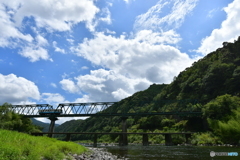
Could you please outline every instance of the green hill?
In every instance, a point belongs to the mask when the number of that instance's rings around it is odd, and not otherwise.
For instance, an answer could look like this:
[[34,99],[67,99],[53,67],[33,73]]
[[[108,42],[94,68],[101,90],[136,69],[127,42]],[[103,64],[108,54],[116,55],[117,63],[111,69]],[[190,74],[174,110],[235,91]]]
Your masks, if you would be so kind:
[[[224,42],[222,47],[204,57],[196,62],[193,63],[191,67],[187,68],[178,75],[171,84],[153,84],[146,90],[138,92],[131,96],[122,100],[112,107],[117,107],[118,110],[124,110],[130,113],[148,111],[148,110],[161,112],[162,111],[192,111],[200,109],[203,113],[203,115],[199,117],[193,116],[187,116],[183,117],[177,116],[153,116],[139,117],[141,116],[128,117],[127,122],[128,128],[128,132],[140,132],[144,131],[148,132],[152,131],[153,132],[187,131],[204,132],[209,131],[212,133],[207,136],[218,136],[222,141],[234,143],[238,140],[227,140],[223,133],[231,129],[231,133],[227,134],[230,138],[232,133],[240,139],[240,130],[232,128],[227,128],[228,124],[232,123],[236,125],[240,125],[237,116],[240,111],[239,107],[240,105],[240,49],[240,37],[233,43]],[[62,132],[63,131],[90,132],[117,132],[121,130],[121,121],[120,117],[113,117],[109,118],[103,117],[91,117],[83,121],[75,121],[67,122],[56,128],[56,131]],[[74,135],[71,140],[76,140],[91,139],[90,135]],[[99,140],[106,141],[117,141],[118,137],[105,135]],[[130,142],[138,141],[138,139],[130,136]],[[188,100],[194,100],[197,99],[197,105]],[[170,103],[165,103],[169,101]]]

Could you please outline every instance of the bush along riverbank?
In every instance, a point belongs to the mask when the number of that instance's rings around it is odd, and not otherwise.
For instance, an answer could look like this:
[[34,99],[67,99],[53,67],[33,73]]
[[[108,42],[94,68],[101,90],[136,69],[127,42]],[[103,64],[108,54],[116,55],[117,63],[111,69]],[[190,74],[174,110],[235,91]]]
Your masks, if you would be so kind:
[[77,154],[75,155],[80,155],[84,153],[89,153],[87,148],[73,142],[65,142],[57,140],[53,138],[43,137],[37,137],[26,134],[13,131],[4,130],[0,129],[0,143],[1,141],[0,150],[0,160],[52,160],[73,159],[72,155]]

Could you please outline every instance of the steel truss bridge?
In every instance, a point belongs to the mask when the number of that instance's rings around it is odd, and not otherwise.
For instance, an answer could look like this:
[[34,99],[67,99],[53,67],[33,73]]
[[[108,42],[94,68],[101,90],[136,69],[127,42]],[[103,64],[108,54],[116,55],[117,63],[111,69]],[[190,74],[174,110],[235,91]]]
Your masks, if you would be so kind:
[[[25,115],[25,116],[30,118],[35,117],[48,117],[52,116],[57,117],[77,117],[100,116],[120,116],[124,117],[133,116],[138,116],[161,115],[201,115],[202,113],[200,109],[194,110],[181,110],[175,109],[175,111],[170,111],[166,110],[156,111],[154,107],[140,111],[138,110],[142,110],[139,108],[143,108],[141,104],[139,106],[130,107],[133,109],[129,110],[127,106],[123,107],[119,107],[125,104],[119,104],[119,102],[93,102],[91,103],[60,103],[55,109],[52,105],[46,104],[40,104],[18,105],[13,105],[11,106],[11,110],[18,114]],[[61,112],[63,113],[56,115],[55,116],[53,112],[50,116],[50,114],[39,114],[39,111],[44,110],[54,110],[54,109],[63,111]],[[172,103],[177,102],[181,105],[187,105],[184,103],[191,101],[179,101],[173,100],[175,101],[164,101],[164,104],[162,102],[158,105],[170,104],[174,104]],[[192,101],[191,104],[195,105],[197,101]]]
[[[41,104],[19,105],[12,105],[10,109],[16,113],[23,115],[30,118],[35,117],[48,117],[51,121],[49,128],[48,136],[51,137],[53,136],[54,132],[55,121],[58,120],[58,117],[78,117],[99,116],[103,116],[107,117],[114,116],[120,116],[122,120],[122,133],[127,133],[127,128],[126,121],[129,116],[139,116],[162,115],[170,115],[187,116],[191,115],[192,116],[198,116],[202,115],[201,108],[196,108],[197,104],[197,101],[189,100],[184,100],[178,101],[174,100],[172,101],[166,100],[168,101],[160,101],[152,103],[153,102],[140,102],[137,104],[131,104],[131,102],[105,102],[83,103],[60,103],[55,109],[52,105],[46,104]],[[128,145],[127,138],[127,134],[123,134],[120,138],[122,145]],[[195,106],[195,110],[191,110],[193,105]],[[143,139],[147,139],[145,133]],[[169,110],[169,105],[171,108],[173,111]]]

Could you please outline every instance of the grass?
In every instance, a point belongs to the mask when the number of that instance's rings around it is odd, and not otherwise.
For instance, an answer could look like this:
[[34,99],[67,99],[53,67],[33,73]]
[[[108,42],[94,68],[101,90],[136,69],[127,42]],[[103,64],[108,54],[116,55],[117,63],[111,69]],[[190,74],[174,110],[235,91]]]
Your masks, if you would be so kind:
[[53,138],[43,137],[37,137],[26,134],[13,131],[4,130],[0,129],[0,160],[41,160],[45,158],[45,159],[50,160],[61,160],[65,158],[70,159],[71,158],[66,156],[70,153],[76,154],[80,154],[87,151],[85,147],[80,145],[73,142],[66,142],[57,140]]

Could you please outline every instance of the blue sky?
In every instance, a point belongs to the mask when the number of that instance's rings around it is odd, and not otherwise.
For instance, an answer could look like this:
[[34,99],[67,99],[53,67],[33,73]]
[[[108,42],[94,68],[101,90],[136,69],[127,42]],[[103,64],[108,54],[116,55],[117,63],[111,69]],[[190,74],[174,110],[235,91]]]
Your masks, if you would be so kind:
[[151,0],[51,0],[45,1],[25,0],[1,0],[0,7],[0,104],[6,102],[14,104],[43,104],[47,103],[56,106],[60,103],[69,102],[89,102],[118,101],[148,87],[152,84],[171,83],[172,79],[195,61],[222,46],[223,41],[233,42],[240,34],[240,0]]

